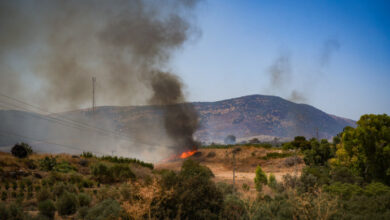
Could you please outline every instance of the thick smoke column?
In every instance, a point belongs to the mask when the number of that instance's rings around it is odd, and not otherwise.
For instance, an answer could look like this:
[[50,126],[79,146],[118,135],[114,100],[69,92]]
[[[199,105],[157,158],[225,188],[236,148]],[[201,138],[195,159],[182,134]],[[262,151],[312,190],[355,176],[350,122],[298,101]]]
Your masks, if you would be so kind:
[[155,72],[152,84],[154,94],[151,100],[152,103],[161,106],[164,112],[164,123],[167,133],[175,142],[173,148],[177,148],[189,150],[192,150],[198,146],[193,139],[193,135],[198,127],[198,114],[190,103],[183,103],[184,99],[184,96],[182,92],[182,85],[177,77],[169,73],[161,72]]
[[90,81],[92,76],[96,76],[98,80],[99,95],[98,103],[108,105],[151,104],[162,105],[163,119],[167,134],[177,146],[193,147],[192,135],[198,126],[197,115],[192,106],[187,104],[178,104],[185,102],[181,81],[174,75],[167,71],[172,53],[183,46],[187,39],[197,30],[193,25],[193,11],[197,4],[198,0],[169,0],[165,1],[145,0],[110,1],[88,0],[78,1],[74,0],[43,1],[0,1],[0,29],[2,33],[0,37],[0,91],[7,94],[15,93],[52,111],[89,106],[91,96]]

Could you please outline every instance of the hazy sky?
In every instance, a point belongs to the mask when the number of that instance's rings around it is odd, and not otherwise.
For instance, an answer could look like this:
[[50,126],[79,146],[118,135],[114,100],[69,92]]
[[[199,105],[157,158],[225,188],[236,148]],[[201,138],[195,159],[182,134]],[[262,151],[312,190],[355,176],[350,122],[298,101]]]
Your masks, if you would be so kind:
[[151,78],[155,69],[174,72],[184,81],[186,95],[190,101],[214,101],[254,94],[276,95],[295,102],[310,104],[328,113],[357,120],[362,114],[373,113],[377,114],[390,113],[390,0],[377,1],[339,0],[335,1],[315,0],[259,0],[253,1],[219,0],[187,1],[176,0],[110,1],[43,1],[23,0],[19,1],[0,1],[0,55],[0,92],[43,107],[55,112],[91,107],[91,76],[97,76],[97,105],[136,105],[147,104],[152,94]]
[[[201,32],[197,37],[187,42],[183,49],[174,55],[172,69],[178,73],[187,86],[190,101],[213,101],[253,94],[264,94],[275,95],[312,105],[326,112],[357,120],[363,113],[390,113],[390,1],[313,1],[278,1],[274,0],[254,1],[242,1],[210,0],[200,5],[197,10],[197,24]],[[271,72],[275,66],[278,71],[277,79]]]

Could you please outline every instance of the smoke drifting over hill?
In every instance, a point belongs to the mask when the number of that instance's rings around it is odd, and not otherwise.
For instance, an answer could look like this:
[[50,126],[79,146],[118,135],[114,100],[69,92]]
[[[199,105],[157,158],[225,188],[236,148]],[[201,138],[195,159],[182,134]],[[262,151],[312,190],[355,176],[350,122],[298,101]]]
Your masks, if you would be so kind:
[[319,81],[322,76],[323,71],[326,67],[330,65],[332,58],[336,52],[340,49],[341,45],[339,41],[335,38],[327,38],[323,43],[320,50],[319,63],[318,70],[312,73],[310,79],[306,81],[303,88],[298,88],[292,87],[293,83],[291,83],[294,79],[293,75],[291,59],[290,53],[284,53],[280,54],[270,66],[268,71],[270,78],[270,85],[269,89],[272,93],[277,94],[287,92],[288,94],[286,98],[291,101],[296,102],[302,103],[307,101],[309,96],[307,91],[313,91],[312,85]]
[[2,33],[0,37],[0,77],[5,80],[0,80],[1,91],[8,94],[15,93],[50,110],[66,109],[84,107],[91,102],[91,77],[96,76],[98,80],[98,103],[108,105],[151,104],[160,105],[165,116],[164,123],[167,133],[173,140],[178,139],[177,146],[193,142],[192,134],[197,127],[197,116],[191,105],[174,105],[186,101],[182,91],[183,85],[176,75],[169,72],[169,62],[173,52],[181,47],[197,30],[193,24],[193,11],[199,1],[191,0],[145,1],[141,0],[105,1],[94,0],[76,1],[0,1],[0,29]]

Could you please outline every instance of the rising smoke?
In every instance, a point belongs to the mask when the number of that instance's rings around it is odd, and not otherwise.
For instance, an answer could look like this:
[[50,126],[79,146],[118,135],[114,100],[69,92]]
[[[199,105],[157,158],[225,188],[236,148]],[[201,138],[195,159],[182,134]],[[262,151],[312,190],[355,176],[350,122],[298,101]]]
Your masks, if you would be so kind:
[[324,42],[322,50],[320,56],[320,63],[321,67],[323,67],[329,65],[331,61],[331,59],[334,53],[340,49],[340,44],[338,40],[334,38],[329,38]]
[[185,100],[182,83],[178,77],[168,71],[170,60],[174,51],[181,48],[186,41],[198,31],[193,24],[194,17],[193,12],[198,3],[198,0],[125,0],[111,1],[87,0],[29,1],[0,1],[0,29],[2,33],[0,37],[0,89],[3,93],[16,94],[52,111],[85,107],[91,102],[91,77],[96,76],[98,80],[97,87],[103,92],[99,93],[98,104],[111,105],[148,104],[159,105],[163,113],[163,122],[168,136],[173,140],[175,148],[192,148],[194,144],[192,136],[198,126],[197,113],[190,104],[182,104]]
[[323,72],[324,68],[330,65],[332,58],[336,52],[340,49],[340,42],[335,38],[329,38],[324,41],[322,46],[320,50],[319,63],[319,67],[317,71],[312,73],[310,80],[306,80],[306,83],[304,83],[304,88],[296,88],[292,86],[293,77],[292,70],[291,57],[289,53],[283,53],[279,55],[271,65],[269,69],[270,79],[270,87],[268,90],[275,93],[288,93],[287,97],[290,101],[302,103],[308,101],[308,93],[303,91],[313,91],[313,86],[316,82],[320,81],[319,78],[323,76]]
[[273,92],[286,92],[289,94],[287,98],[291,101],[296,102],[305,102],[306,100],[305,94],[301,92],[294,88],[291,88],[291,82],[293,78],[292,71],[291,62],[291,58],[289,53],[284,53],[279,56],[269,68],[270,80],[270,90]]

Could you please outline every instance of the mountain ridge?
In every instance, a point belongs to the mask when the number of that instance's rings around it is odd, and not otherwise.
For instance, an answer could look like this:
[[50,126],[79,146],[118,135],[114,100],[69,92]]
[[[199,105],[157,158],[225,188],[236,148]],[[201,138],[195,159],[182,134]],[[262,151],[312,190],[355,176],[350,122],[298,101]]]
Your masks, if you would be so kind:
[[[343,130],[344,126],[355,126],[355,121],[332,115],[307,104],[298,104],[276,96],[260,95],[256,94],[211,102],[190,102],[198,112],[200,125],[194,136],[196,140],[207,143],[216,142],[222,142],[225,137],[231,134],[236,136],[238,140],[248,140],[255,137],[263,141],[270,141],[276,138],[280,140],[287,140],[299,135],[309,138],[317,136],[321,138],[329,139]],[[57,123],[53,118],[68,119],[79,122],[87,121],[97,127],[108,126],[107,130],[111,130],[141,141],[152,145],[158,145],[160,140],[164,138],[164,127],[162,121],[162,110],[157,106],[101,106],[96,108],[94,114],[88,109],[82,109],[47,115],[42,115],[30,112],[4,110],[0,111],[0,131],[10,132],[40,140],[49,140],[53,142],[70,145],[88,146],[88,139],[82,136],[89,137],[91,132],[84,131],[80,132]],[[1,136],[0,141],[0,146],[8,146],[16,141],[29,141],[22,138]]]

